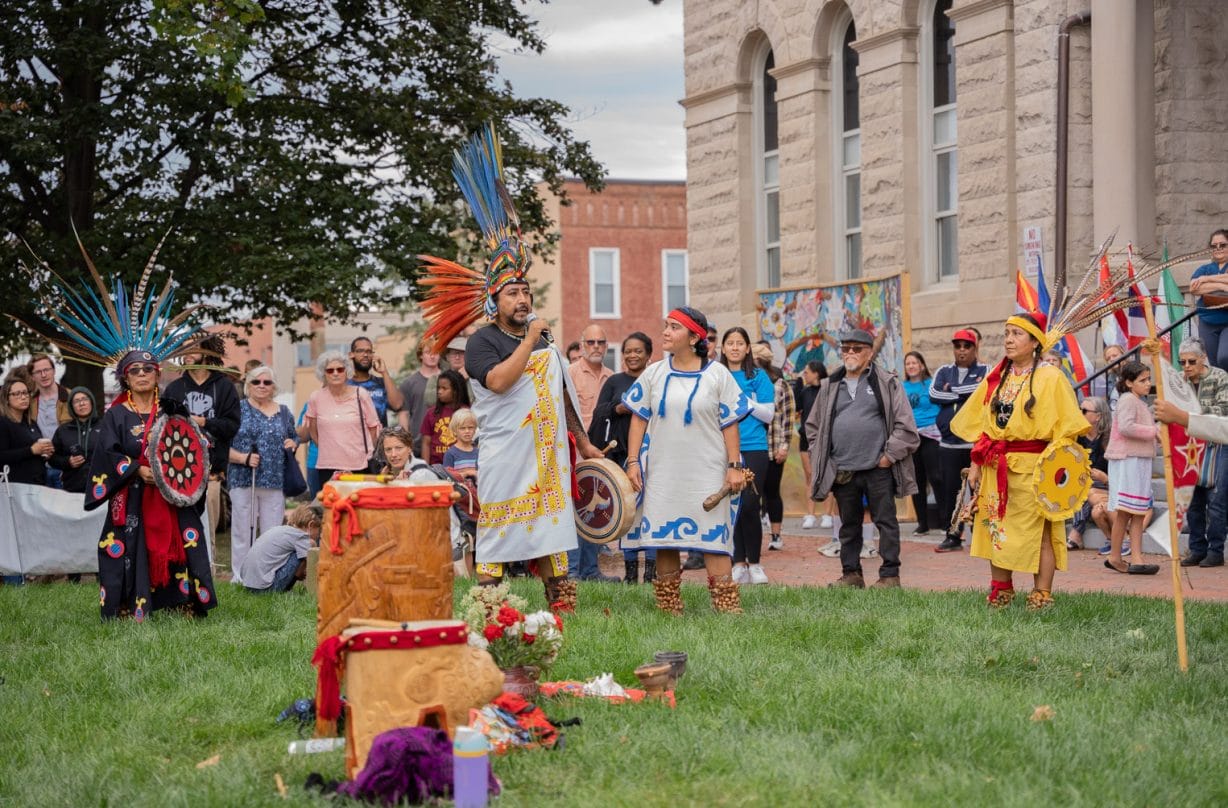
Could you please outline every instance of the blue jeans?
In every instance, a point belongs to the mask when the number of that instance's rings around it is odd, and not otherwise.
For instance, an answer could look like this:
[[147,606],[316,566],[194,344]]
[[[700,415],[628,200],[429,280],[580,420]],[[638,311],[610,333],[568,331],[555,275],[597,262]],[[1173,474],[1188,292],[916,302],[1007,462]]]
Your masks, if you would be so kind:
[[249,591],[257,593],[286,592],[293,588],[295,581],[295,574],[301,560],[293,553],[288,560],[276,572],[271,586],[263,589],[258,589],[247,587]]
[[1228,334],[1224,333],[1228,329],[1228,325],[1212,325],[1205,323],[1200,316],[1198,322],[1199,337],[1204,344],[1208,359],[1211,364],[1222,369],[1228,370]]
[[596,578],[599,574],[598,561],[599,545],[588,541],[578,535],[578,550],[568,550],[568,563],[569,573],[573,573],[574,577],[584,580]]
[[63,474],[62,470],[53,467],[49,465],[45,467],[45,485],[52,488],[62,490],[63,488],[63,482],[62,480]]
[[[624,549],[622,553],[625,561],[638,561],[638,554],[641,550]],[[642,549],[646,561],[655,561],[657,553],[656,548]]]
[[1196,485],[1186,513],[1187,524],[1189,528],[1189,552],[1193,555],[1224,555],[1225,535],[1228,530],[1228,471],[1224,465],[1228,460],[1222,446],[1217,446],[1213,449],[1218,452],[1215,485],[1212,489]]

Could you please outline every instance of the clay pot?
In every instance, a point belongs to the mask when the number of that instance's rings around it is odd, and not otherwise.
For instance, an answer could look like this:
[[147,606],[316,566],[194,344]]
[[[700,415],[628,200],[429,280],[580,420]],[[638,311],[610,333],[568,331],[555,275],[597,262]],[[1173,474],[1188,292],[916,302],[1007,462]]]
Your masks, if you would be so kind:
[[642,688],[646,691],[649,698],[660,699],[663,694],[672,684],[671,667],[669,663],[649,663],[635,669],[635,674],[640,681]]
[[504,681],[503,688],[504,692],[512,693],[530,701],[534,700],[538,695],[539,690],[537,679],[539,672],[537,668],[530,666],[517,666],[503,669]]
[[686,652],[674,651],[660,651],[655,653],[654,657],[654,661],[658,663],[666,663],[671,665],[671,678],[676,681],[682,677],[686,670],[688,656]]

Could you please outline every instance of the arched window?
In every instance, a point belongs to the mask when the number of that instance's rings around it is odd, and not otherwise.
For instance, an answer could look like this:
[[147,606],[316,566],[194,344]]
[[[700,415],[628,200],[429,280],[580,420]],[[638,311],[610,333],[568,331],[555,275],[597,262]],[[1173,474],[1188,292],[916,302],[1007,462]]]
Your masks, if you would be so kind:
[[927,153],[922,156],[926,171],[926,216],[929,232],[927,239],[928,261],[933,268],[931,277],[939,281],[958,277],[957,184],[958,172],[956,122],[956,75],[954,37],[955,28],[947,13],[951,8],[952,0],[937,0],[926,22],[922,40],[925,51],[924,65],[926,70],[923,128]]
[[755,85],[756,156],[759,280],[767,288],[781,286],[780,218],[779,213],[779,172],[776,79],[769,73],[775,67],[773,52],[765,46],[762,56],[762,69],[756,72]]
[[839,80],[838,92],[833,93],[833,121],[835,125],[834,148],[837,180],[833,185],[835,197],[833,207],[836,217],[836,256],[837,276],[852,279],[861,277],[861,192],[858,56],[852,45],[856,38],[855,26],[851,16],[847,16],[838,48],[833,73]]

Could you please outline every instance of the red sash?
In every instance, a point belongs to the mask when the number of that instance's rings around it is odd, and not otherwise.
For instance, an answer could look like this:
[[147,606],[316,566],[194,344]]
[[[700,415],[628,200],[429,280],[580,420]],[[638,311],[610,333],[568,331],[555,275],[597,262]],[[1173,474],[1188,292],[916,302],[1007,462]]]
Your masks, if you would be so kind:
[[996,464],[996,479],[999,502],[997,515],[999,519],[1004,517],[1007,501],[1007,490],[1008,469],[1005,461],[1007,453],[1026,453],[1039,454],[1047,448],[1049,441],[1043,440],[993,440],[983,433],[971,450],[971,460],[982,468],[990,464]]

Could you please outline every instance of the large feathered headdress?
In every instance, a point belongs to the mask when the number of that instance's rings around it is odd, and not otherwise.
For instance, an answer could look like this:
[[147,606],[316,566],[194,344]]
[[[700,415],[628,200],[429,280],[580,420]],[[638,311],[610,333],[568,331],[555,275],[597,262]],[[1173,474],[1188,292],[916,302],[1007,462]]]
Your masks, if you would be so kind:
[[1139,285],[1177,264],[1184,263],[1206,255],[1209,251],[1205,249],[1155,263],[1136,255],[1131,247],[1110,253],[1116,232],[1107,237],[1093,256],[1085,273],[1073,290],[1064,286],[1056,289],[1047,312],[1041,312],[1044,322],[1040,325],[1043,330],[1042,351],[1049,351],[1064,337],[1097,323],[1104,317],[1122,309],[1142,305],[1142,294]]
[[423,273],[419,283],[427,288],[421,306],[430,324],[423,338],[441,353],[450,340],[482,316],[493,318],[496,312],[494,297],[506,285],[513,282],[525,283],[532,257],[528,247],[522,242],[519,219],[504,181],[501,146],[492,124],[487,122],[453,158],[453,176],[473,213],[483,234],[488,253],[484,271],[469,268],[446,259],[427,255],[418,255]]
[[143,361],[160,362],[200,351],[199,343],[211,335],[192,319],[203,305],[193,305],[175,314],[175,284],[169,275],[157,297],[151,297],[151,280],[165,235],[149,258],[138,282],[131,290],[117,277],[112,279],[109,289],[78,236],[77,242],[92,281],[75,288],[35,255],[38,268],[48,276],[39,278],[34,270],[30,273],[47,323],[34,324],[15,315],[9,316],[77,361],[102,367],[117,366],[129,355],[139,355]]

